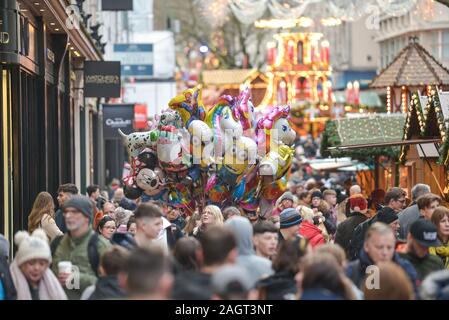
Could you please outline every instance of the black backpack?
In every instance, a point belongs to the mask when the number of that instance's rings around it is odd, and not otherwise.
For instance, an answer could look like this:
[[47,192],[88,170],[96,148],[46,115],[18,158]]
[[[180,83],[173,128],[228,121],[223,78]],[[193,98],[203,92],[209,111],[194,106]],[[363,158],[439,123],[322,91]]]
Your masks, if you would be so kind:
[[366,232],[373,222],[373,218],[371,218],[359,224],[354,230],[353,235],[351,239],[349,244],[348,257],[350,261],[353,261],[357,259],[361,249],[362,249]]
[[[89,240],[88,245],[88,258],[92,269],[97,277],[99,277],[98,270],[100,262],[100,256],[98,251],[98,247],[99,235],[95,232],[91,237]],[[51,242],[50,246],[52,257],[55,253],[60,243],[64,236],[62,235],[57,237]]]

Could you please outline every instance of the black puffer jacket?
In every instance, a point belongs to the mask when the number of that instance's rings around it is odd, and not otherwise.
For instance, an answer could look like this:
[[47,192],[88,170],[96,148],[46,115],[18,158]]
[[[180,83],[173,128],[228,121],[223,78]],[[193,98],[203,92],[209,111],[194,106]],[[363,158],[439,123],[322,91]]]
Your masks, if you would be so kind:
[[17,295],[16,291],[10,272],[9,265],[5,257],[1,256],[0,257],[0,281],[4,289],[5,293],[5,299],[8,300],[15,300],[17,299]]
[[336,234],[335,239],[335,243],[341,246],[345,251],[348,257],[349,251],[349,247],[352,236],[356,227],[367,219],[365,215],[359,212],[351,212],[346,220],[342,222],[338,225]]
[[124,298],[126,295],[124,291],[120,287],[116,276],[108,276],[104,277],[100,277],[97,282],[95,286],[95,290],[89,298],[89,300],[96,300],[117,299]]

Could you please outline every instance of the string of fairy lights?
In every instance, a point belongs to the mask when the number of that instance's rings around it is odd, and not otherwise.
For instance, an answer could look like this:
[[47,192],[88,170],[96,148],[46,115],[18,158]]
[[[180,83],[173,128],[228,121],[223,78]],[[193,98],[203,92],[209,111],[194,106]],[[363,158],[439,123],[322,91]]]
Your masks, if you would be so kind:
[[[291,24],[291,20],[302,18],[308,18],[322,25],[331,27],[342,23],[342,21],[353,21],[376,13],[386,16],[400,16],[412,10],[418,10],[426,16],[431,16],[433,13],[434,0],[427,0],[423,3],[417,0],[195,0],[196,5],[206,22],[215,29],[227,22],[232,13],[242,24],[252,24],[261,19],[270,19],[287,20],[286,24]],[[309,27],[315,24],[308,23],[305,27]]]

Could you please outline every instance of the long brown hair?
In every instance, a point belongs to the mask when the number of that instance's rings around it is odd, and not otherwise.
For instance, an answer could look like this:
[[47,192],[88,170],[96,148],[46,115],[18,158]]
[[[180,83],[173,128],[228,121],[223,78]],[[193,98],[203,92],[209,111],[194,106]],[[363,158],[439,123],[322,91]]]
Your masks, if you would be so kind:
[[28,230],[31,234],[35,229],[39,228],[39,226],[44,215],[47,214],[54,218],[54,201],[51,195],[47,192],[40,192],[37,196],[34,202],[33,207],[29,216],[28,217]]

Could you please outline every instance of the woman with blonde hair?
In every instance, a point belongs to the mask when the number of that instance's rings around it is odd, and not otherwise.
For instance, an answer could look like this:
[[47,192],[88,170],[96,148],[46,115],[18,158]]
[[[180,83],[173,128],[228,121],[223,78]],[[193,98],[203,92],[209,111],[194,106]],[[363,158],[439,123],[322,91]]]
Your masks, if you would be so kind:
[[299,229],[299,234],[308,240],[312,247],[313,248],[319,245],[326,243],[325,239],[322,232],[316,224],[320,224],[318,219],[314,219],[314,215],[313,210],[305,207],[301,207],[300,213],[303,219]]
[[40,192],[37,196],[34,202],[31,213],[28,217],[28,231],[31,233],[38,228],[42,228],[50,241],[58,236],[63,234],[56,224],[54,219],[55,213],[54,201],[51,195],[47,192]]
[[202,233],[204,232],[209,228],[213,226],[223,226],[224,222],[223,221],[223,216],[220,208],[214,205],[207,205],[203,210],[201,216],[201,222],[200,226],[194,229],[193,234],[196,238],[197,237]]

